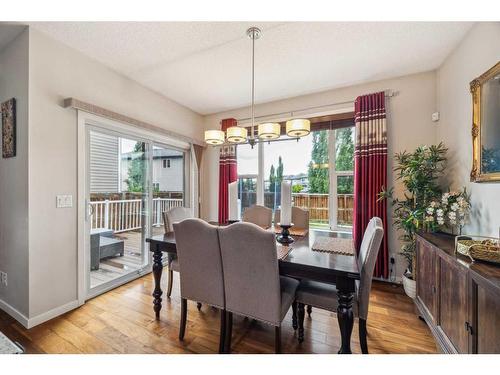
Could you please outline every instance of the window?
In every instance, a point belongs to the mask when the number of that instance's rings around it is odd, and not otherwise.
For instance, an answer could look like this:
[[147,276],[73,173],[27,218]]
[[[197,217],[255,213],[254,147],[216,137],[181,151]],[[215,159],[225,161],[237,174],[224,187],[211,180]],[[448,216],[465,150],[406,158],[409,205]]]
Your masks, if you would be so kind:
[[163,168],[170,168],[171,166],[171,160],[169,159],[164,159],[163,162]]
[[[263,191],[261,203],[274,210],[279,207],[281,200],[281,181],[290,181],[292,186],[293,205],[309,210],[310,216],[310,225],[315,228],[336,230],[341,229],[349,230],[352,226],[354,197],[353,193],[354,145],[354,127],[347,127],[334,130],[325,130],[315,131],[297,141],[260,143],[252,149],[248,144],[238,146],[238,162],[239,186],[242,211],[247,207],[259,201],[258,187],[261,182]],[[259,160],[261,164],[259,169]]]
[[240,201],[241,209],[241,213],[243,213],[245,209],[257,203],[258,168],[259,163],[258,160],[258,146],[256,146],[252,149],[250,145],[247,144],[237,145],[237,158],[238,184],[238,197]]

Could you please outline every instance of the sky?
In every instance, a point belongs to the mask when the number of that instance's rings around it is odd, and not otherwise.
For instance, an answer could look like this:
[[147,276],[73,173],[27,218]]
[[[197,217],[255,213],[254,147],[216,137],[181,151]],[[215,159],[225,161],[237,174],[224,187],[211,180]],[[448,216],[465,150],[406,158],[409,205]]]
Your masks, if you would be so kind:
[[[284,168],[283,175],[295,175],[301,173],[307,173],[309,163],[311,158],[312,144],[312,135],[302,138],[298,142],[295,140],[280,142],[274,142],[264,144],[264,172],[265,179],[268,179],[271,165],[277,167],[279,155],[282,157]],[[257,159],[258,149],[256,145],[252,151],[248,144],[238,146],[237,160],[238,166],[238,175],[249,174],[258,174],[258,163]]]

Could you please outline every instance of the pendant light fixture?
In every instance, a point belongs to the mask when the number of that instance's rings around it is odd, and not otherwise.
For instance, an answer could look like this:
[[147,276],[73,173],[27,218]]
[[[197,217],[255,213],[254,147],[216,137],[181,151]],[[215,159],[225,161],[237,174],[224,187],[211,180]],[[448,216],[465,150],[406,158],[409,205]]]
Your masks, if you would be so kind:
[[[270,122],[259,124],[256,137],[255,130],[255,41],[260,38],[262,33],[260,29],[256,27],[251,27],[246,32],[247,36],[252,40],[252,65],[251,88],[251,119],[250,134],[249,136],[247,128],[239,126],[232,126],[226,129],[225,133],[219,130],[209,130],[205,131],[205,143],[216,146],[221,145],[227,142],[233,144],[249,143],[252,147],[259,142],[265,142],[278,141],[281,135],[281,124]],[[297,140],[301,137],[306,136],[310,133],[310,121],[306,119],[294,119],[286,122],[286,134],[290,137]]]

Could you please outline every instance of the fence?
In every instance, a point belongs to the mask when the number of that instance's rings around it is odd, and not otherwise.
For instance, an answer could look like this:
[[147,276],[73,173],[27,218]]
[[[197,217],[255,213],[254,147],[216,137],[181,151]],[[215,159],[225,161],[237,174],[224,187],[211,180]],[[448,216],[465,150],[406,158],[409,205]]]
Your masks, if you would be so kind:
[[[129,199],[127,200],[114,200],[94,201],[90,202],[92,208],[91,223],[91,229],[100,228],[106,228],[111,229],[116,232],[123,232],[138,229],[142,227],[142,218],[143,212],[141,199]],[[174,207],[183,206],[183,199],[159,198],[153,198],[153,225],[162,225],[162,212],[166,211]]]
[[[293,193],[293,205],[305,209],[309,210],[310,218],[310,222],[323,223],[327,224],[329,221],[329,194],[324,194]],[[353,220],[354,194],[337,194],[337,221],[338,225],[352,226]],[[278,192],[275,196],[275,193],[265,192],[264,197],[264,203],[266,207],[273,208],[279,206],[280,198]],[[249,207],[256,203],[256,192],[241,192],[242,209]]]

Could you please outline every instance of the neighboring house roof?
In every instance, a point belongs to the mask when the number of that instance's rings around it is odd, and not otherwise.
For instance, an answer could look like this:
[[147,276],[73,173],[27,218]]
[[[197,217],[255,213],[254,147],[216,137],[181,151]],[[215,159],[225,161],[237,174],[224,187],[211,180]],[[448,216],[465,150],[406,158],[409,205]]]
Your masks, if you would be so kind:
[[[169,149],[165,149],[161,148],[163,149],[153,149],[153,159],[173,159],[182,158],[184,154],[180,151],[173,150]],[[135,152],[130,152],[126,153],[122,153],[122,159],[124,159],[131,160],[134,153]]]

